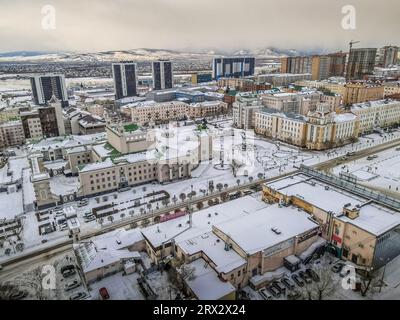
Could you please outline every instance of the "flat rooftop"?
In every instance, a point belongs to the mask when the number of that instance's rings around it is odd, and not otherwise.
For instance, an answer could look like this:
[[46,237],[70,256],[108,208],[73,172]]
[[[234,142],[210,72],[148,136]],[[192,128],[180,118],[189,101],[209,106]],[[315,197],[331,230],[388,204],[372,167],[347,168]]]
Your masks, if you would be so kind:
[[212,232],[208,232],[193,238],[186,240],[177,243],[186,254],[191,255],[195,254],[202,251],[203,253],[213,261],[216,266],[215,269],[219,272],[228,273],[233,270],[246,264],[246,260],[244,259],[238,254],[233,250],[225,251],[225,242],[220,239]]
[[163,242],[168,243],[173,237],[176,243],[191,239],[211,231],[213,225],[239,217],[248,217],[252,213],[266,207],[264,202],[257,200],[250,196],[240,198],[201,210],[192,214],[192,226],[190,229],[188,223],[189,219],[188,215],[177,218],[161,223],[150,226],[141,230],[144,236],[154,247],[159,247]]
[[[327,212],[332,211],[337,218],[345,222],[350,223],[372,234],[378,236],[400,224],[400,213],[377,203],[371,202],[367,199],[330,185],[313,178],[311,178],[303,174],[296,174],[265,185],[288,196],[295,196]],[[360,206],[359,218],[351,219],[341,215],[343,208],[346,204],[351,204],[352,207],[356,206]]]
[[[227,235],[247,253],[252,254],[265,250],[305,232],[315,229],[319,225],[310,219],[310,215],[302,211],[298,211],[293,207],[281,207],[277,204],[257,211],[244,218],[241,217],[213,225],[218,229]],[[280,234],[275,233],[272,229],[278,230]]]
[[190,288],[199,300],[217,300],[223,298],[229,294],[236,291],[235,287],[228,282],[224,282],[219,279],[217,274],[214,270],[204,259],[200,258],[187,265],[194,269],[194,277],[185,280],[186,283]]

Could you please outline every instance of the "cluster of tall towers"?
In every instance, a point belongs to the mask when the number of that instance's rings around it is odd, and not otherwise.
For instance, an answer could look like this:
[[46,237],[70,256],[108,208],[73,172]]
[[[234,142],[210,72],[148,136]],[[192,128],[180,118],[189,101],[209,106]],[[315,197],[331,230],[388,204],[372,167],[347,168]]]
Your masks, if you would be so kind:
[[[112,66],[112,73],[114,81],[115,93],[117,100],[122,98],[136,96],[137,94],[138,81],[137,70],[137,64],[130,61],[123,61],[125,62],[113,63]],[[168,89],[173,87],[173,73],[172,62],[167,60],[152,61],[152,70],[153,90],[159,90]]]

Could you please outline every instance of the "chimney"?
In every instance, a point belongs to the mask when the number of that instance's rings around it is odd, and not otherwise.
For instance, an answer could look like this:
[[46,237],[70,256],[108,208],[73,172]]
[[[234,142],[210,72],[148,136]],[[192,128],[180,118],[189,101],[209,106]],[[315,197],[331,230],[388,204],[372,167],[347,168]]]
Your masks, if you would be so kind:
[[348,205],[348,204],[343,207],[343,212],[345,215],[347,217],[351,219],[356,219],[358,216],[359,218],[360,208],[358,205],[354,206]]

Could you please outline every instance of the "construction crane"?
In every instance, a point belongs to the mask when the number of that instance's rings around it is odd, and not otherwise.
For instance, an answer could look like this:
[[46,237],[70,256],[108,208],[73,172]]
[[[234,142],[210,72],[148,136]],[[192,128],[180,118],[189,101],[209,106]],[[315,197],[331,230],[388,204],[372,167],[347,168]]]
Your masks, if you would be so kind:
[[349,54],[352,48],[353,44],[359,43],[361,41],[355,41],[351,40],[349,44]]
[[[360,42],[361,41],[355,41],[351,40],[349,43],[349,58],[350,60],[350,56],[353,45]],[[351,61],[348,61],[346,71],[346,82],[350,81],[349,80],[349,62]]]

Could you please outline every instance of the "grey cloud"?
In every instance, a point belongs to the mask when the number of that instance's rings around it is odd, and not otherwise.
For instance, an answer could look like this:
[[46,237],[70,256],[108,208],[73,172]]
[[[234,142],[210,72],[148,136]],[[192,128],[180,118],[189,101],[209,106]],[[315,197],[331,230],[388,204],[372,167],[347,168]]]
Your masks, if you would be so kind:
[[[272,46],[283,48],[336,50],[347,48],[347,43],[352,39],[361,40],[360,45],[377,47],[392,43],[398,43],[400,4],[397,0],[296,0],[120,0],[0,0],[0,51],[25,50],[68,50],[91,51],[137,48],[141,47],[174,49],[187,48],[216,48],[225,49],[252,48]],[[356,7],[357,29],[352,31],[343,30],[340,23],[342,18],[341,7],[347,4],[352,4]],[[52,4],[56,9],[57,30],[42,30],[41,25],[41,7],[46,4]]]

